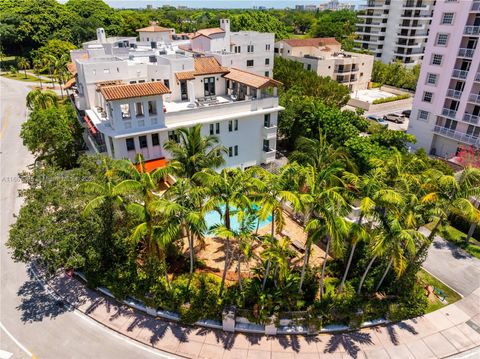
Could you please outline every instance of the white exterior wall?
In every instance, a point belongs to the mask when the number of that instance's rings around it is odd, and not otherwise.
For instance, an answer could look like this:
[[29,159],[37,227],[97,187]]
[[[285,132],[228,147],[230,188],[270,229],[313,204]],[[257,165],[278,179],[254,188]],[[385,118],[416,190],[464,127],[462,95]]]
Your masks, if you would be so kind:
[[171,32],[163,31],[161,32],[139,32],[140,43],[141,42],[150,42],[165,43],[169,43],[172,41],[171,38]]

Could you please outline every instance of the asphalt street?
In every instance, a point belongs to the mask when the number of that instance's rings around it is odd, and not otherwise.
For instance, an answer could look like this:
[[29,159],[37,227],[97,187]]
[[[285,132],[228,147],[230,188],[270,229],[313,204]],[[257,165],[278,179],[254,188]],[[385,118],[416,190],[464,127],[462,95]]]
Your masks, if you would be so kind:
[[59,304],[47,293],[43,290],[41,283],[29,275],[25,264],[13,262],[5,245],[10,224],[14,221],[13,213],[17,213],[22,202],[16,193],[21,185],[17,174],[25,169],[33,162],[33,158],[23,145],[19,135],[21,124],[25,121],[26,113],[25,97],[30,89],[29,84],[0,77],[0,179],[1,183],[0,204],[0,336],[0,358],[37,358],[41,359],[74,358],[170,358],[174,357],[130,340],[108,329],[79,313]]

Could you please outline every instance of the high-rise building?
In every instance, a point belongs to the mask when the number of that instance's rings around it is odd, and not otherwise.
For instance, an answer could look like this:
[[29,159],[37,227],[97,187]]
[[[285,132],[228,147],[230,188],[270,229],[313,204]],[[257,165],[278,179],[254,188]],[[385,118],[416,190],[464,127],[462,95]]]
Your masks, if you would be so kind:
[[[390,63],[398,60],[407,65],[413,65],[422,62],[435,2],[434,0],[368,0],[367,6],[363,6],[364,14],[357,16],[363,21],[357,24],[357,33],[358,37],[355,41],[358,49],[370,50],[376,58],[384,63]],[[438,3],[444,0],[439,0]]]
[[473,0],[447,1],[437,1],[431,26],[423,64],[418,82],[412,110],[408,132],[414,134],[417,139],[416,147],[424,147],[428,153],[448,158],[453,157],[462,146],[472,146],[480,148],[480,50],[478,45],[480,34],[480,0]]

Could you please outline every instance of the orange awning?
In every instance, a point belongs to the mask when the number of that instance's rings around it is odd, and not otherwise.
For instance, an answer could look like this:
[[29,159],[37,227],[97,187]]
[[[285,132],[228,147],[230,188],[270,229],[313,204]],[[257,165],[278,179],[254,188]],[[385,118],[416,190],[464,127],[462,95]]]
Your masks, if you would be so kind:
[[[166,167],[168,162],[164,157],[156,159],[150,160],[148,160],[143,162],[145,170],[148,172],[151,172],[158,168]],[[140,169],[139,164],[136,164],[137,168]]]
[[76,84],[76,78],[74,77],[69,80],[63,85],[63,89],[69,89]]
[[90,132],[94,135],[95,135],[99,132],[93,124],[90,118],[86,115],[85,114],[84,119]]

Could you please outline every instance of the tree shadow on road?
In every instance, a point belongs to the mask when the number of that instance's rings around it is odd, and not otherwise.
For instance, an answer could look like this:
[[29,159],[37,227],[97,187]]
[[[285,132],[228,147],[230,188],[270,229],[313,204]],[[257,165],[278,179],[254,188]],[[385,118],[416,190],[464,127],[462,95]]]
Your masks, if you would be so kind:
[[354,332],[346,333],[333,335],[328,342],[324,351],[326,353],[334,353],[342,345],[348,355],[349,354],[353,358],[357,358],[358,353],[361,349],[358,344],[364,344],[373,345],[370,333]]
[[439,249],[447,249],[451,252],[452,256],[456,259],[468,259],[472,258],[472,256],[462,249],[453,244],[449,242],[445,239],[446,240],[435,240],[433,243],[434,248]]
[[39,322],[46,318],[53,319],[66,312],[74,310],[70,306],[63,301],[55,298],[45,290],[41,284],[35,279],[31,278],[22,285],[17,292],[17,294],[21,300],[21,304],[16,309],[22,312],[21,316],[21,320],[25,323]]

